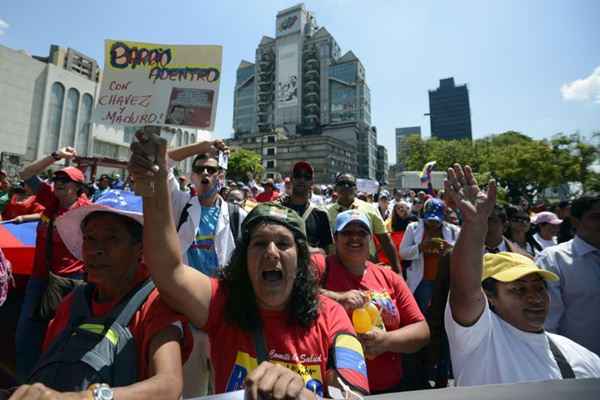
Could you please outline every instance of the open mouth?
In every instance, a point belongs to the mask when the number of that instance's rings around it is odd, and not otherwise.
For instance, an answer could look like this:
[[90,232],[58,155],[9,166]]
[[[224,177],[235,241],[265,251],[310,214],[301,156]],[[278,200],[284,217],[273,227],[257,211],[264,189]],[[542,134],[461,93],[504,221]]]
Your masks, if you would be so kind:
[[361,248],[363,246],[362,243],[350,243],[349,242],[348,247],[356,249]]
[[264,281],[271,283],[278,283],[283,280],[283,274],[281,270],[266,270],[262,272],[262,277]]
[[209,179],[207,178],[203,178],[201,181],[201,183],[205,185],[210,183]]

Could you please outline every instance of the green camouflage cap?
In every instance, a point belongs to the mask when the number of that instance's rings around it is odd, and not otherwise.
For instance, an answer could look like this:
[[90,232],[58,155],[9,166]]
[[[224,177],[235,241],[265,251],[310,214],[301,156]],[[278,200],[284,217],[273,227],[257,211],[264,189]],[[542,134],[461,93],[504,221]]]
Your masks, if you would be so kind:
[[275,203],[268,202],[259,204],[253,209],[251,211],[244,220],[242,226],[242,232],[247,235],[250,229],[250,228],[258,222],[274,222],[285,226],[294,232],[299,234],[306,240],[306,232],[304,220],[293,210],[282,205]]

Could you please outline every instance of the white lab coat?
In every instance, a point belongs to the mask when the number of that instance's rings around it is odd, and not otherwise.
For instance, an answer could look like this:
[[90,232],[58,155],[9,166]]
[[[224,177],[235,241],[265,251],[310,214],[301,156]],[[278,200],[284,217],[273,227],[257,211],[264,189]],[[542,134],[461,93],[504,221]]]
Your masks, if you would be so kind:
[[[402,260],[412,260],[411,265],[407,269],[407,284],[413,294],[423,278],[424,272],[424,260],[423,255],[419,250],[419,244],[422,242],[425,228],[424,221],[420,220],[409,224],[406,229],[402,240],[399,247],[399,254]],[[460,230],[458,226],[445,222],[442,224],[442,233],[443,239],[453,246],[458,238]]]

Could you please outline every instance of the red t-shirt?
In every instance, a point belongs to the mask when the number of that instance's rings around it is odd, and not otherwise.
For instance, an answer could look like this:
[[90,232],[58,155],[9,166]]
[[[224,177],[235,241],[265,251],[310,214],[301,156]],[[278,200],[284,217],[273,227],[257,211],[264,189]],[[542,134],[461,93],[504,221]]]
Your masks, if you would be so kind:
[[[36,198],[39,203],[45,208],[42,214],[41,220],[37,228],[36,246],[32,276],[38,278],[47,278],[48,272],[46,258],[46,244],[49,220],[54,219],[72,209],[93,203],[83,194],[68,208],[61,208],[58,200],[54,194],[53,187],[46,182],[41,182]],[[64,276],[76,273],[83,272],[83,262],[74,257],[66,247],[54,226],[52,240],[53,246],[50,266],[53,273]]]
[[40,213],[44,210],[43,206],[37,202],[36,196],[30,196],[25,199],[26,200],[20,201],[17,200],[17,196],[13,196],[2,212],[2,219],[6,220],[13,219],[19,216]]
[[[423,321],[424,317],[419,309],[415,300],[404,280],[391,270],[379,267],[372,263],[367,261],[367,267],[362,277],[351,274],[340,262],[336,255],[327,257],[327,263],[323,257],[313,259],[319,277],[324,273],[326,263],[328,264],[326,279],[322,286],[326,289],[338,292],[343,292],[356,289],[371,292],[371,302],[376,305],[381,315],[386,331],[392,331],[413,323]],[[400,353],[386,352],[371,360],[367,359],[367,367],[370,388],[374,392],[384,391],[400,383],[403,375]]]
[[[340,333],[355,334],[350,320],[341,306],[330,299],[320,296],[320,306],[318,318],[311,327],[305,328],[290,324],[285,312],[273,311],[260,311],[264,336],[269,360],[282,365],[298,373],[304,378],[307,388],[321,394],[326,394],[326,374],[330,352],[334,345],[335,336]],[[216,394],[242,389],[245,377],[257,366],[256,351],[252,332],[247,332],[225,321],[223,316],[227,294],[227,290],[217,279],[211,279],[212,291],[208,321],[202,329],[208,333],[211,344],[211,359],[215,374],[214,378]]]
[[[135,313],[128,327],[135,341],[137,352],[138,381],[149,379],[149,351],[152,339],[161,331],[179,321],[183,330],[183,337],[181,341],[182,362],[186,361],[194,345],[186,318],[172,310],[162,301],[156,287],[150,294],[139,310]],[[67,326],[70,318],[70,311],[73,301],[73,292],[63,299],[57,310],[55,317],[49,324],[43,344],[44,353],[50,345]],[[108,303],[96,303],[93,294],[91,304],[92,317],[101,317],[107,314],[118,304],[119,300]],[[136,276],[135,285],[141,284],[149,275],[145,267],[141,266]]]
[[260,203],[266,202],[270,202],[274,201],[278,199],[280,195],[278,191],[273,190],[270,194],[265,191],[261,193],[256,196],[255,200]]

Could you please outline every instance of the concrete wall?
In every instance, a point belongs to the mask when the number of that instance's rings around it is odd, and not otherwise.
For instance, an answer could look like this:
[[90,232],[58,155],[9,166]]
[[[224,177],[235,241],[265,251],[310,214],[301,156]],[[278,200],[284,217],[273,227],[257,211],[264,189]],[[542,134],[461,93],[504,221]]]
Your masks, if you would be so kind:
[[41,118],[43,98],[46,85],[45,63],[35,60],[28,55],[0,45],[0,151],[23,155],[25,159],[35,159],[38,143],[38,136]]

